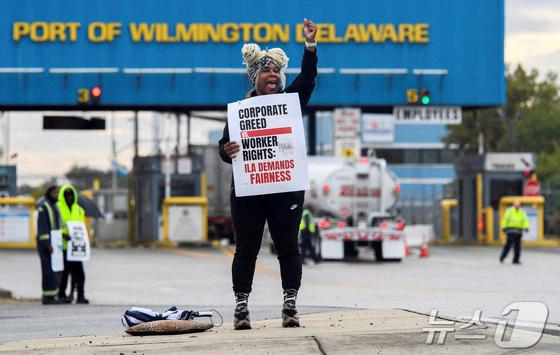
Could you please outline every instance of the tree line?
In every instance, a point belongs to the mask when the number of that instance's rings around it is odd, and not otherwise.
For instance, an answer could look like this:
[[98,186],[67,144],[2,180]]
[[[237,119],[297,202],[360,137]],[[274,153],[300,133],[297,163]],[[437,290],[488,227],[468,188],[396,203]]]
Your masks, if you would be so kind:
[[537,172],[540,180],[546,184],[555,188],[560,188],[560,87],[557,82],[558,74],[550,72],[541,77],[536,69],[528,71],[519,65],[513,69],[508,66],[506,79],[507,91],[507,102],[502,108],[492,108],[468,111],[463,114],[463,124],[449,127],[449,133],[443,140],[448,145],[457,144],[459,154],[477,154],[479,146],[479,134],[483,135],[484,152],[534,152],[537,157]]

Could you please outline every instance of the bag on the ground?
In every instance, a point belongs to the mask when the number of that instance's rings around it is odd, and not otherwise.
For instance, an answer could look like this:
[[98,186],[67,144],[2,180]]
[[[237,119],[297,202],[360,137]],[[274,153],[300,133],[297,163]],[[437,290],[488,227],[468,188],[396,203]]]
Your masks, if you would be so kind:
[[[201,332],[210,329],[214,326],[212,319],[215,312],[221,318],[218,312],[214,310],[204,311],[180,310],[174,306],[162,313],[158,313],[146,308],[133,307],[125,312],[121,320],[126,332],[132,335],[150,335],[179,334]],[[209,322],[202,322],[194,318],[208,318]]]

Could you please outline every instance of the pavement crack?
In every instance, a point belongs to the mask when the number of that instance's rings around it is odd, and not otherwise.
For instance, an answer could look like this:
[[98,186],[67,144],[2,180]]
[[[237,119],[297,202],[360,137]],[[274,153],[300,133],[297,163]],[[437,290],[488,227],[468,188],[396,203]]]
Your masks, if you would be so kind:
[[314,340],[317,345],[319,350],[323,355],[327,355],[327,354],[318,338],[315,336],[311,336],[313,340]]

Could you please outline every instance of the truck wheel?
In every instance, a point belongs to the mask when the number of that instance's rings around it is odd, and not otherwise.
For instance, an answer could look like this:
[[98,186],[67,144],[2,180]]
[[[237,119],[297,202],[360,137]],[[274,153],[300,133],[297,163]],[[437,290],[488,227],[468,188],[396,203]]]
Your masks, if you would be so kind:
[[382,261],[384,260],[382,254],[382,242],[380,241],[373,241],[372,244],[372,248],[374,252],[375,259],[378,261]]
[[358,251],[353,241],[344,241],[344,257],[347,258],[354,258],[358,257]]

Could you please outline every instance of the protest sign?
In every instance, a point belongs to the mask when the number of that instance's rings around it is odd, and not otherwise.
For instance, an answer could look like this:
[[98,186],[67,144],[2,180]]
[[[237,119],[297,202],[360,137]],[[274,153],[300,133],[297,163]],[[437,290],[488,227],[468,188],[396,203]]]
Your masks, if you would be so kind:
[[241,150],[232,161],[236,197],[305,190],[309,189],[306,149],[299,97],[297,93],[289,94],[277,94],[256,96],[245,100],[228,104],[228,121],[230,140],[238,142]]
[[61,230],[51,230],[50,235],[51,246],[53,251],[51,255],[51,268],[53,272],[58,272],[64,270],[63,255],[63,251],[62,234]]
[[69,233],[71,239],[68,243],[67,254],[67,261],[85,261],[89,260],[90,254],[90,250],[89,239],[86,226],[83,222],[71,221],[73,222],[67,222]]

